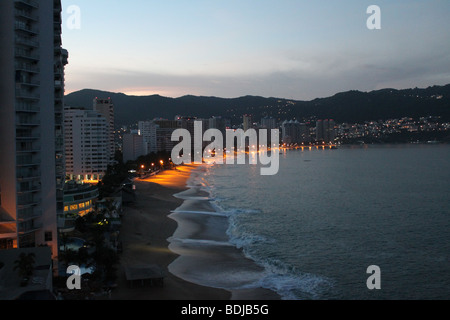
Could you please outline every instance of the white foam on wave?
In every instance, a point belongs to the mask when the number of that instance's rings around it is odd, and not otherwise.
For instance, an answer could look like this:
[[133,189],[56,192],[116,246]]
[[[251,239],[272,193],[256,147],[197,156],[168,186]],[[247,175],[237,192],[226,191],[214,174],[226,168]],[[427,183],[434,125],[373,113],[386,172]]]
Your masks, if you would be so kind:
[[214,216],[227,217],[229,216],[225,213],[213,211],[195,211],[183,210],[179,210],[175,209],[177,210],[171,211],[173,213],[184,214],[182,213],[189,214],[197,214]]
[[331,282],[328,280],[313,274],[301,274],[297,275],[277,273],[269,273],[257,284],[262,287],[277,292],[283,300],[317,299],[320,298],[320,295],[323,290],[331,286]]
[[209,201],[214,200],[214,199],[208,196],[203,197],[201,196],[188,196],[180,195],[176,194],[178,195],[173,195],[177,198],[184,200],[192,200]]
[[230,247],[234,246],[231,243],[223,241],[208,240],[196,239],[186,239],[174,238],[170,238],[170,241],[174,243],[175,242],[179,242],[183,244],[193,245],[198,246],[221,246]]
[[313,299],[320,298],[320,293],[331,287],[333,282],[331,280],[321,276],[302,272],[293,267],[287,265],[279,260],[263,256],[254,250],[252,250],[255,244],[259,245],[263,244],[272,245],[276,243],[276,239],[270,238],[241,228],[239,224],[239,215],[244,214],[260,214],[261,210],[245,209],[233,209],[226,212],[229,214],[229,227],[226,233],[230,239],[230,243],[242,250],[245,256],[250,259],[263,268],[265,272],[258,281],[250,284],[246,284],[242,289],[249,289],[262,287],[276,292],[285,300]]
[[[245,215],[260,214],[262,210],[239,208],[223,209],[221,203],[227,200],[216,197],[216,191],[214,186],[208,183],[204,176],[208,173],[209,167],[201,166],[192,173],[187,185],[188,189],[197,189],[205,192],[210,196],[195,196],[195,191],[191,190],[175,195],[179,198],[186,200],[208,201],[214,211],[189,210],[177,209],[171,212],[175,214],[196,214],[214,216],[227,217],[229,225],[227,231],[228,241],[220,241],[208,239],[170,238],[172,248],[188,255],[177,260],[168,268],[184,278],[193,282],[213,287],[218,287],[229,290],[242,289],[265,288],[277,292],[285,300],[295,300],[307,298],[319,298],[321,292],[332,285],[332,281],[318,275],[303,273],[288,266],[279,261],[262,256],[251,250],[254,244],[275,244],[276,240],[239,228],[239,215]],[[191,248],[205,248],[222,247],[224,251],[234,247],[243,253],[242,259],[248,258],[261,269],[261,272],[246,264],[249,267],[236,269],[222,266],[213,268],[208,272],[205,264],[198,264],[197,258],[190,258],[191,251],[185,251],[181,247]],[[187,268],[183,265],[192,264],[192,268]],[[204,262],[208,265],[212,262]]]
[[274,239],[270,239],[261,235],[254,234],[247,232],[242,233],[238,236],[233,236],[229,228],[227,232],[227,234],[230,238],[230,242],[234,245],[239,249],[244,249],[244,253],[247,247],[257,243],[259,244],[264,243],[274,243],[277,241]]

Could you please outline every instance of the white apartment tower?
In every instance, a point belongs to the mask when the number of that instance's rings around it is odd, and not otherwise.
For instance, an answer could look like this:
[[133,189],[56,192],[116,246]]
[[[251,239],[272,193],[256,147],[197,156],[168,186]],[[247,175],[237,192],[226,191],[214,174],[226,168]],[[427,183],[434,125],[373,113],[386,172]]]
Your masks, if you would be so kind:
[[107,146],[108,144],[109,160],[110,164],[114,163],[115,151],[115,126],[114,109],[114,105],[111,99],[112,98],[104,99],[95,98],[93,102],[93,110],[99,113],[106,119],[108,126],[107,131],[108,139]]
[[0,197],[0,249],[23,248],[47,245],[52,249],[53,259],[58,255],[58,227],[57,214],[63,211],[63,190],[64,180],[63,125],[64,66],[67,62],[67,52],[61,46],[61,0],[1,0],[0,5],[0,71]]
[[159,127],[155,122],[151,121],[139,121],[138,123],[139,135],[143,136],[144,144],[144,151],[143,149],[144,154],[157,153],[158,149],[157,148],[157,128],[160,128]]
[[69,107],[65,107],[64,121],[65,127],[65,151],[66,171],[67,179],[71,180],[88,182],[101,180],[105,174],[110,161],[109,160],[110,153],[109,146],[109,137],[108,133],[109,123],[100,113],[90,110],[73,109]]

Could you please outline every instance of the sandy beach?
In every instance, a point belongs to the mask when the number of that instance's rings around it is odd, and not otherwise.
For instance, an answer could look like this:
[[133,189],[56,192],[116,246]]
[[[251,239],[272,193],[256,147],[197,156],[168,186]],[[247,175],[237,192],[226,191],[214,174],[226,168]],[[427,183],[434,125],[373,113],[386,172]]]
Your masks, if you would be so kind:
[[[168,272],[168,265],[178,257],[168,249],[167,239],[173,234],[177,227],[176,222],[167,217],[171,211],[181,205],[183,201],[174,197],[172,195],[186,189],[186,182],[194,166],[183,166],[176,170],[163,172],[157,176],[144,180],[136,180],[136,201],[133,205],[124,208],[124,213],[120,237],[123,243],[123,252],[120,257],[121,262],[118,272],[118,286],[111,296],[113,300],[229,300],[232,295],[227,291],[195,285],[174,276]],[[124,267],[128,265],[155,264],[162,268],[166,274],[163,287],[130,287],[126,281]]]
[[[242,290],[234,292],[198,285],[184,280],[170,273],[168,266],[177,259],[178,255],[170,250],[168,239],[177,231],[177,222],[168,217],[172,211],[178,208],[183,204],[183,200],[173,196],[187,189],[187,181],[195,165],[179,166],[176,170],[169,170],[144,180],[136,180],[136,202],[130,206],[124,208],[124,212],[120,236],[123,244],[123,252],[120,257],[120,266],[118,270],[118,286],[111,295],[111,299],[116,300],[259,300],[276,300],[280,298],[274,292],[267,290]],[[129,287],[125,277],[125,265],[148,265],[155,264],[165,271],[164,287]]]

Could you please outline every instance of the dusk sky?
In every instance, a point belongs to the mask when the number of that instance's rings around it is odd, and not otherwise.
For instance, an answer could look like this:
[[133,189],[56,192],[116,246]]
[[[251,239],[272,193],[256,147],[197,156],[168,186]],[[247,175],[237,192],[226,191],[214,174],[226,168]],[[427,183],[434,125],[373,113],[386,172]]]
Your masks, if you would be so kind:
[[[425,87],[450,83],[450,0],[417,1],[413,0],[377,0],[373,1],[355,0],[338,1],[266,0],[215,1],[183,0],[160,1],[146,0],[63,0],[63,45],[69,52],[69,64],[66,68],[66,93],[88,88],[137,95],[158,94],[169,97],[179,97],[187,94],[230,98],[248,95],[306,100],[333,95],[338,92],[350,90],[368,91],[385,88]],[[369,5],[378,5],[381,10],[381,30],[369,30],[365,24],[371,15],[366,12]],[[66,11],[71,5],[80,8],[79,28],[69,28],[67,24],[74,16]]]

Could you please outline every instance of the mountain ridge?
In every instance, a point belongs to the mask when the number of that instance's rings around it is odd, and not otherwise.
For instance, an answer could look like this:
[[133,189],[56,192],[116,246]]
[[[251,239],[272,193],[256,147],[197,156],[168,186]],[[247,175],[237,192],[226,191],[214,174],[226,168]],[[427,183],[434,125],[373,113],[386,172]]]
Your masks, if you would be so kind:
[[388,88],[366,92],[355,90],[351,90],[337,93],[332,96],[310,100],[296,100],[283,98],[267,97],[249,95],[233,98],[224,98],[212,96],[203,96],[187,95],[177,98],[165,97],[158,94],[146,96],[137,96],[93,89],[83,89],[66,95],[65,104],[72,107],[92,108],[94,98],[111,98],[115,104],[116,120],[117,125],[131,125],[140,120],[150,120],[156,118],[172,119],[176,115],[195,116],[201,118],[208,118],[214,116],[223,116],[231,119],[233,124],[240,124],[244,114],[252,114],[255,122],[266,116],[271,116],[279,120],[292,119],[332,118],[339,122],[347,122],[351,123],[367,121],[382,120],[404,117],[439,116],[446,120],[450,120],[450,84],[440,86],[431,86],[427,88],[396,89]]

